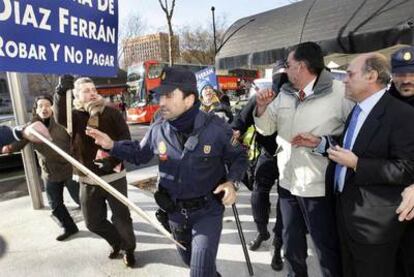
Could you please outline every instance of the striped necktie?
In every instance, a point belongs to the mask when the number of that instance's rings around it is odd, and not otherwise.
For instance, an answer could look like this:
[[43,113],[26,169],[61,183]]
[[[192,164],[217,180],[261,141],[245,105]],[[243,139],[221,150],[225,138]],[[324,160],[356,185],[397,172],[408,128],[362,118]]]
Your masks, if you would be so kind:
[[300,102],[304,101],[306,95],[304,91],[305,90],[300,90],[298,93],[299,98]]

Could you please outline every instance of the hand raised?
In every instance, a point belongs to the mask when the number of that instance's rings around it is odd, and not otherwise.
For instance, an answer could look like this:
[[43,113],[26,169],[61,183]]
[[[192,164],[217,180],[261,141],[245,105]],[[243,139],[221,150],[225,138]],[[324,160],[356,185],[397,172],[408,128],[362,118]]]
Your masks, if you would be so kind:
[[263,89],[256,93],[256,105],[259,107],[264,107],[271,103],[275,97],[275,96],[274,92],[270,89]]

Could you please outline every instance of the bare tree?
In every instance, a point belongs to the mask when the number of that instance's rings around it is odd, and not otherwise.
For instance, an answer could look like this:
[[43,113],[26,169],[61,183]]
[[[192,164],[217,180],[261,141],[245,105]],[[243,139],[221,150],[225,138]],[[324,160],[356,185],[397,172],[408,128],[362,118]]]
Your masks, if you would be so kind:
[[124,68],[128,66],[130,61],[125,60],[125,45],[129,39],[136,37],[143,34],[147,27],[141,18],[140,14],[134,13],[135,14],[130,13],[119,25],[118,42],[118,59],[120,67]]
[[28,74],[29,90],[31,95],[34,96],[45,94],[49,94],[52,95],[59,81],[59,77],[58,75],[48,74],[30,74],[29,76]]
[[[179,32],[180,36],[181,57],[184,63],[189,63],[210,64],[214,64],[215,60],[214,38],[213,29],[211,22],[206,23],[208,24],[201,24],[198,26],[191,25],[182,27]],[[220,46],[222,42],[223,35],[227,27],[227,22],[226,17],[222,16],[216,18],[216,37],[217,45]]]
[[169,64],[171,67],[174,63],[173,48],[173,38],[174,34],[173,32],[171,20],[172,20],[174,10],[175,6],[175,0],[171,0],[171,4],[169,9],[168,0],[164,0],[164,4],[162,0],[158,0],[160,5],[166,16],[169,32]]

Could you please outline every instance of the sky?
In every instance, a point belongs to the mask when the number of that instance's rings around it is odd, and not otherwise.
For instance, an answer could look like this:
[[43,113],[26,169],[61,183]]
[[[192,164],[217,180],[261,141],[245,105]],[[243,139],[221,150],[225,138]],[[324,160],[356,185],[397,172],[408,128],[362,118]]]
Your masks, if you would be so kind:
[[[289,4],[295,1],[289,0],[176,0],[176,4],[172,21],[173,25],[177,27],[194,24],[198,25],[211,24],[212,20],[211,6],[215,6],[215,15],[216,19],[225,16],[228,26],[238,19]],[[163,31],[167,32],[166,21],[165,15],[160,6],[158,0],[118,0],[119,4],[119,18],[120,22],[131,13],[139,13],[141,17],[147,26],[148,32],[153,31]],[[169,4],[172,1],[168,0]]]

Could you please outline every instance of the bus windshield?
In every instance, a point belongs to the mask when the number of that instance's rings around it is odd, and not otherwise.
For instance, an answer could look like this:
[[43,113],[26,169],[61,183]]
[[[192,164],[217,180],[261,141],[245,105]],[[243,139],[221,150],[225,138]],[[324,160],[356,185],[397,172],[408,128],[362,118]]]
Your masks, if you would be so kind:
[[143,63],[139,63],[128,67],[127,79],[127,83],[130,89],[130,93],[134,94],[136,96],[134,97],[137,102],[144,102],[146,101],[146,97],[144,87],[145,70],[144,65]]
[[143,78],[144,76],[144,71],[145,71],[143,63],[139,63],[128,67],[127,78],[127,82],[132,82],[137,81]]
[[148,79],[155,79],[160,78],[163,68],[167,65],[164,63],[154,63],[149,65],[148,74]]

